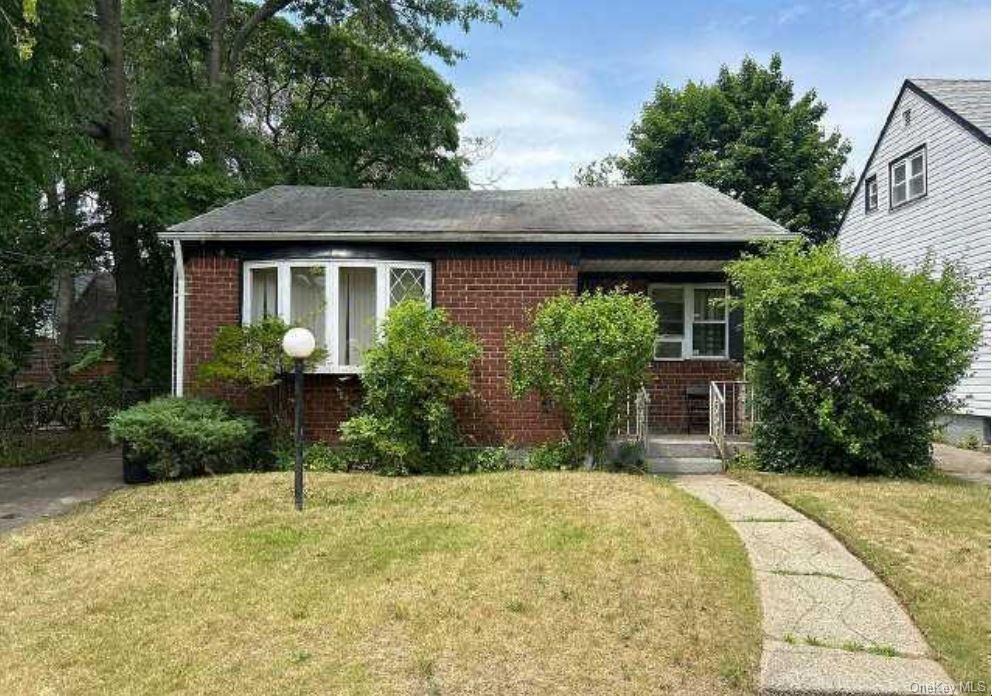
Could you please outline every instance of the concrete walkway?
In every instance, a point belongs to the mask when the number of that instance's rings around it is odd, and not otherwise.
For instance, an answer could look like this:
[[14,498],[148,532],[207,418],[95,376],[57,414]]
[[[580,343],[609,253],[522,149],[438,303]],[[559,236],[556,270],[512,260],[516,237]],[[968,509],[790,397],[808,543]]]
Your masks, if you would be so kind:
[[762,604],[764,637],[759,689],[762,694],[897,694],[952,693],[953,682],[932,658],[927,644],[901,605],[877,577],[825,530],[780,501],[756,489],[725,476],[677,476],[675,484],[719,510],[742,538],[754,569]]
[[40,518],[64,513],[81,502],[95,499],[118,487],[123,487],[121,455],[119,450],[110,450],[81,457],[62,458],[46,463],[26,467],[0,470],[0,534]]
[[933,450],[934,458],[938,469],[952,476],[974,483],[990,483],[990,464],[992,464],[992,458],[988,452],[967,450],[939,443],[933,443]]

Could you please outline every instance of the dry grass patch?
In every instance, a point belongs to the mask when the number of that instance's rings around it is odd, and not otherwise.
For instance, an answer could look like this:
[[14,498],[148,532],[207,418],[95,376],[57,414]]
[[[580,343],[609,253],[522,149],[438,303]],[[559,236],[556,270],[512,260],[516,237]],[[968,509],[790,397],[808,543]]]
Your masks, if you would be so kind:
[[990,522],[989,487],[940,477],[925,481],[800,476],[739,472],[740,478],[772,494],[827,527],[891,587],[905,605],[950,674],[958,680],[989,683],[990,617]]
[[759,616],[746,554],[732,530],[704,505],[658,480],[610,474],[514,472],[466,477],[391,479],[361,475],[311,475],[307,510],[301,515],[292,510],[288,474],[238,475],[125,490],[69,516],[37,524],[0,539],[0,693],[352,693],[356,694],[752,692],[760,645]]

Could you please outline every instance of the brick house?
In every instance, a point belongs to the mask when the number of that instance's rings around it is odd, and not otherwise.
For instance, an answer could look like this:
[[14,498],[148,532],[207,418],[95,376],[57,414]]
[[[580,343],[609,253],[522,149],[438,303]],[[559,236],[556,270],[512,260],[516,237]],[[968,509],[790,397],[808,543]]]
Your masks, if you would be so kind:
[[[652,431],[678,433],[707,427],[693,419],[694,401],[711,381],[739,379],[742,373],[742,317],[711,302],[729,292],[722,268],[755,240],[787,238],[787,230],[731,198],[696,182],[669,185],[515,191],[393,191],[277,186],[169,228],[161,237],[173,243],[176,261],[173,345],[175,394],[196,392],[196,367],[209,356],[218,327],[274,314],[311,329],[330,357],[306,382],[307,437],[335,441],[339,425],[361,402],[360,372],[363,352],[374,339],[376,324],[391,304],[408,296],[422,296],[474,331],[485,350],[475,369],[473,394],[457,407],[462,431],[473,443],[526,445],[561,437],[559,420],[536,400],[514,401],[507,392],[504,341],[507,328],[525,329],[530,311],[547,297],[594,288],[621,286],[650,295],[663,316],[655,351],[649,422]],[[246,395],[227,392],[223,396],[242,403]]]

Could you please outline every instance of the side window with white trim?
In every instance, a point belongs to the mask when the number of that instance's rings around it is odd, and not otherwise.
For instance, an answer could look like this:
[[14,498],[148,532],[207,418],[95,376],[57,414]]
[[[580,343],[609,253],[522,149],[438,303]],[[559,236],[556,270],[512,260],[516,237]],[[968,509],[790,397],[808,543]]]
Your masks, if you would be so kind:
[[727,286],[722,284],[655,284],[650,286],[648,292],[659,318],[658,333],[656,338],[654,356],[655,360],[711,359],[728,357],[728,333]]

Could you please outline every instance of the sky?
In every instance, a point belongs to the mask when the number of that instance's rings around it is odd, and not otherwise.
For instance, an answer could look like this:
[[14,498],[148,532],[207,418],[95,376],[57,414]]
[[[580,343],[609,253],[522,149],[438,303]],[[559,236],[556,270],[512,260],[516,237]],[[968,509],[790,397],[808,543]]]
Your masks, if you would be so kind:
[[904,77],[988,78],[990,74],[990,8],[988,0],[806,0],[779,2],[653,0],[525,0],[518,17],[506,17],[502,27],[474,26],[468,35],[445,29],[445,37],[468,55],[454,66],[434,65],[454,86],[465,114],[462,136],[491,138],[495,150],[469,170],[473,185],[508,189],[574,185],[576,167],[609,154],[625,152],[628,129],[659,82],[679,87],[689,79],[713,82],[722,63],[735,67],[746,54],[766,63],[774,51],[782,55],[784,73],[794,81],[798,93],[813,88],[828,107],[825,127],[838,130],[853,143],[848,168],[859,174]]

